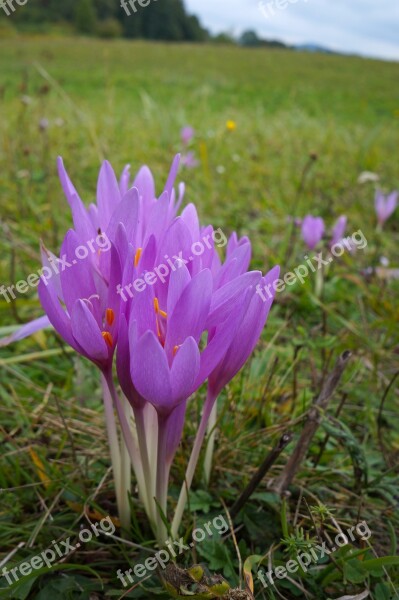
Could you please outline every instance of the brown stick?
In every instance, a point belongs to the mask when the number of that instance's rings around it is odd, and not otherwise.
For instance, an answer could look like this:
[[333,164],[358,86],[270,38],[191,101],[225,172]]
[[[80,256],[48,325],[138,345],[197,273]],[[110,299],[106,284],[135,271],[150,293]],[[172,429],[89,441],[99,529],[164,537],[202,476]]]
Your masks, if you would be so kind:
[[254,492],[260,483],[279,456],[292,439],[292,433],[286,432],[280,439],[278,443],[267,456],[262,464],[252,478],[247,486],[234,504],[230,511],[229,510],[231,518],[234,518],[239,512]]
[[273,485],[271,489],[279,494],[283,494],[292,482],[302,462],[306,456],[312,440],[320,424],[322,414],[327,408],[331,398],[351,357],[351,352],[346,351],[338,359],[333,370],[325,382],[319,395],[309,412],[308,417],[300,438],[283,472]]

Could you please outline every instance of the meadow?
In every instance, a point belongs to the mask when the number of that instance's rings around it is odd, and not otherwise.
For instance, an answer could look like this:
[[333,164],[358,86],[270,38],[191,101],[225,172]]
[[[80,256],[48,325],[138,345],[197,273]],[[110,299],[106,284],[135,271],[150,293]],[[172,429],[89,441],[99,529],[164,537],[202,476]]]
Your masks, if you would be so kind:
[[[200,563],[213,575],[222,574],[232,587],[243,589],[251,566],[256,598],[367,598],[386,600],[399,599],[399,389],[398,270],[399,210],[379,229],[373,205],[376,185],[388,192],[399,188],[399,64],[351,57],[236,47],[34,37],[0,40],[0,285],[10,286],[40,268],[40,240],[56,253],[72,219],[57,176],[56,159],[60,154],[78,191],[87,204],[94,199],[100,162],[107,157],[119,175],[127,162],[135,173],[143,163],[152,168],[160,194],[174,155],[182,149],[180,130],[188,124],[196,130],[189,147],[199,166],[180,169],[179,180],[186,181],[186,202],[196,202],[202,223],[250,237],[253,246],[252,267],[265,271],[279,263],[283,273],[294,270],[310,253],[293,221],[309,213],[323,218],[330,230],[340,215],[348,216],[348,235],[361,230],[368,246],[342,255],[328,266],[279,293],[261,339],[249,363],[219,397],[216,448],[209,486],[198,469],[181,533],[188,540],[192,528],[227,513],[283,433],[294,436],[234,519],[235,535],[229,531],[222,541],[215,535],[179,556],[181,569]],[[0,350],[0,565],[11,568],[43,552],[54,540],[77,539],[79,529],[108,515],[117,518],[98,377],[92,364],[71,352],[53,331],[47,330]],[[0,576],[0,598],[20,599],[170,598],[174,597],[215,598],[217,593],[170,583],[167,593],[155,574],[127,593],[115,574],[143,561],[155,544],[133,485],[131,501],[133,518],[129,536],[97,537],[49,568],[37,569],[11,586]],[[287,495],[272,491],[304,427],[313,398],[317,398],[341,352],[353,353]],[[282,566],[301,552],[364,520],[373,534],[367,541],[353,540],[315,565],[265,588],[256,576],[256,564]],[[205,397],[202,388],[189,403],[185,434],[171,473],[170,505],[176,502]],[[0,338],[43,312],[34,289],[9,302],[0,295]],[[358,182],[361,172],[377,173],[379,181]]]

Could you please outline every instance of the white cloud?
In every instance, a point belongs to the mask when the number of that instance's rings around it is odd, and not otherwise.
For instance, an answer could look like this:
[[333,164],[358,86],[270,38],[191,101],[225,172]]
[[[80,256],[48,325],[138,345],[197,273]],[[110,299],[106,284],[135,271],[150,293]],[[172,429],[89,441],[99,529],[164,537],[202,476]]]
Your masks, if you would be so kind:
[[[286,0],[287,6],[283,9],[274,8],[274,14],[267,18],[261,10],[257,0],[185,0],[189,10],[200,17],[203,24],[213,32],[230,31],[237,34],[247,29],[254,29],[263,37],[271,39],[280,39],[288,43],[301,43],[310,42],[329,47],[338,51],[358,53],[367,56],[399,60],[399,3],[391,0],[295,0]],[[284,0],[264,0],[265,4],[272,1],[274,5]]]

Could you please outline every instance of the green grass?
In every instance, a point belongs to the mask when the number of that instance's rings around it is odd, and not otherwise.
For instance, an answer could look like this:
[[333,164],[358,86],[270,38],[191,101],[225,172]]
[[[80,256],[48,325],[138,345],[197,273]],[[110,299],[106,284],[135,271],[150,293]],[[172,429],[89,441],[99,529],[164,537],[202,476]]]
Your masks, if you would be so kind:
[[[398,529],[399,394],[397,380],[382,399],[398,368],[398,281],[364,276],[364,269],[378,266],[382,255],[390,260],[390,268],[398,268],[399,212],[387,223],[383,234],[376,231],[373,184],[357,184],[358,175],[366,169],[378,173],[385,191],[399,187],[398,154],[399,126],[399,64],[354,58],[226,47],[109,42],[80,39],[23,39],[0,41],[0,282],[9,286],[40,268],[39,239],[56,252],[72,220],[56,175],[55,159],[61,153],[74,183],[87,203],[93,199],[100,160],[109,157],[118,173],[128,161],[133,171],[146,162],[153,169],[160,192],[174,153],[180,150],[180,127],[190,123],[198,132],[192,145],[201,167],[180,173],[187,186],[187,200],[196,202],[202,221],[252,237],[253,266],[265,270],[278,262],[285,273],[303,262],[306,249],[297,237],[289,253],[292,228],[286,219],[312,212],[324,217],[330,227],[342,212],[349,216],[348,234],[361,229],[369,242],[366,250],[337,259],[325,275],[322,294],[316,295],[316,275],[280,294],[253,359],[220,398],[219,432],[212,479],[208,490],[198,473],[191,508],[184,521],[187,528],[223,511],[221,498],[229,508],[283,431],[301,432],[304,415],[339,353],[348,348],[355,354],[327,412],[338,417],[319,429],[283,510],[280,500],[267,491],[267,482],[281,471],[294,445],[290,445],[236,521],[238,548],[244,561],[249,555],[273,553],[273,565],[284,564],[289,557],[282,548],[301,549],[301,528],[314,539],[314,526],[332,532],[365,519],[373,533],[365,559],[398,555],[396,536]],[[115,516],[115,506],[98,381],[92,366],[67,351],[56,335],[49,331],[0,351],[0,562],[21,543],[23,547],[7,563],[8,568],[41,552],[56,539],[75,538],[86,518],[72,509],[71,501]],[[119,598],[123,592],[115,571],[142,561],[142,552],[121,542],[101,538],[83,547],[66,560],[73,567],[39,574],[36,580],[27,578],[17,591],[0,590],[0,598]],[[374,600],[399,598],[398,566],[362,568],[359,560],[339,553],[317,571],[293,576],[313,599],[335,598],[369,589]],[[223,573],[232,585],[239,585],[237,551],[230,537],[224,544],[205,542],[182,558],[185,566],[201,561],[213,572]],[[170,506],[176,500],[205,393],[201,391],[190,405],[184,441],[173,466]],[[10,305],[0,298],[0,329],[42,314],[34,290]],[[133,488],[134,521],[131,539],[141,545],[154,545]],[[129,595],[136,598],[153,598],[160,593],[160,582],[154,577]],[[305,597],[293,584],[282,581],[277,589],[287,598]],[[43,484],[32,457],[38,455],[51,482]],[[256,598],[277,598],[278,594],[256,584]],[[228,118],[238,123],[235,132],[226,132]],[[45,117],[51,125],[41,132],[38,122]],[[329,507],[335,520],[323,512],[319,505]]]

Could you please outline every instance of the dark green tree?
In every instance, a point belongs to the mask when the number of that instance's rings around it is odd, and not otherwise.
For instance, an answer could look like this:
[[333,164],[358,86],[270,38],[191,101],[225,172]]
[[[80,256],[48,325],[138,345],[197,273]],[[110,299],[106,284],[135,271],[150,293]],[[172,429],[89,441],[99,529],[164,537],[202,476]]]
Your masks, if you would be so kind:
[[241,36],[239,40],[239,43],[243,46],[255,47],[260,45],[261,41],[255,31],[249,30],[250,31],[245,31]]
[[95,33],[96,28],[97,18],[96,11],[93,4],[93,0],[79,0],[76,4],[75,12],[74,17],[74,22],[77,30],[82,33],[91,34]]

